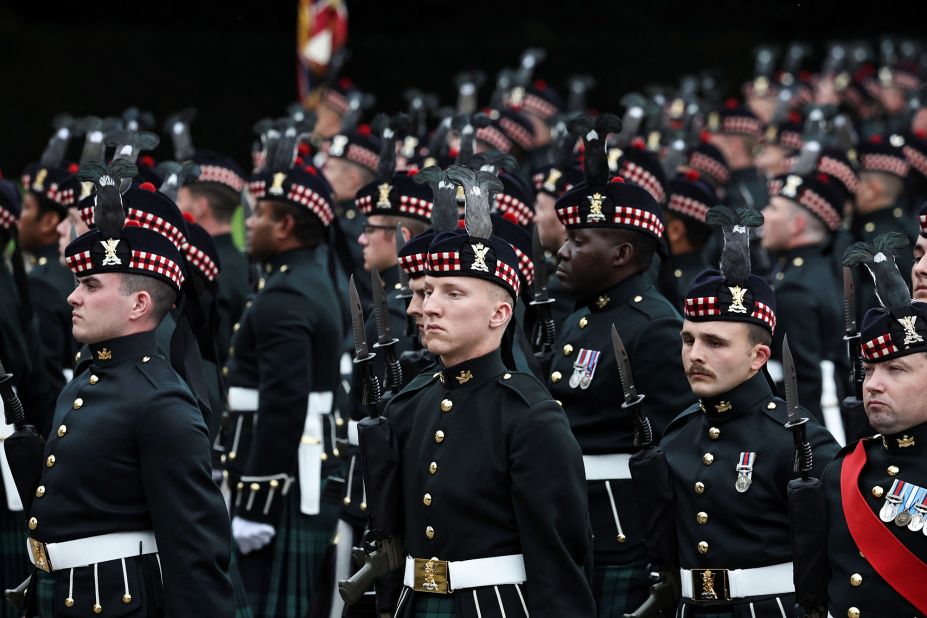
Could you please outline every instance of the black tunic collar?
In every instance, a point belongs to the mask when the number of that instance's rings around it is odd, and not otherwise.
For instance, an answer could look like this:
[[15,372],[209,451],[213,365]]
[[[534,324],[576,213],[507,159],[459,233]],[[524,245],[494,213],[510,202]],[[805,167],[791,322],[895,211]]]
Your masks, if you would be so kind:
[[700,407],[710,418],[723,419],[730,418],[747,412],[757,407],[772,396],[772,392],[763,372],[758,372],[756,375],[724,394],[717,396],[700,400]]
[[883,447],[894,455],[914,455],[922,458],[927,448],[927,423],[922,423],[897,434],[881,436]]
[[218,235],[212,237],[213,241],[217,248],[221,246],[226,246],[235,248],[235,250],[239,250],[235,245],[233,237],[231,233],[226,233]]
[[57,243],[53,243],[39,248],[34,251],[32,263],[34,264],[43,265],[53,261],[57,262],[59,258],[59,248]]
[[398,265],[389,267],[379,273],[380,277],[384,284],[384,288],[388,294],[395,289],[398,289],[399,279]]
[[89,345],[94,365],[99,366],[105,366],[127,361],[137,361],[154,356],[157,352],[155,331],[153,330],[95,343]]
[[278,272],[285,272],[294,266],[304,264],[312,261],[315,249],[299,248],[285,251],[271,256],[264,264],[266,273],[270,274]]
[[632,299],[646,292],[649,286],[645,280],[642,273],[637,273],[603,291],[577,303],[577,308],[587,307],[592,313],[607,311],[611,309],[628,303]]
[[467,388],[478,385],[495,378],[507,371],[502,361],[500,349],[498,348],[492,352],[483,356],[468,360],[451,367],[444,368],[438,372],[438,377],[447,389]]

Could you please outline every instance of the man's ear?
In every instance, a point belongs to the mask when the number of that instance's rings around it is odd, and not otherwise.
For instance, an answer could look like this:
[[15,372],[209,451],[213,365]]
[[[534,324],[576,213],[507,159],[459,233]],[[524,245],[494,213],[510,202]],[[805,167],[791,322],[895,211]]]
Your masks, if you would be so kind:
[[289,214],[283,214],[275,223],[275,235],[278,240],[286,239],[293,235],[296,223],[294,217]]
[[501,328],[505,328],[512,317],[513,310],[511,302],[503,301],[496,302],[495,310],[491,316],[489,324],[492,329]]
[[634,246],[628,242],[621,242],[614,245],[612,249],[611,260],[613,267],[621,267],[627,265],[634,259],[635,253]]
[[142,290],[133,293],[132,305],[130,309],[129,318],[130,321],[137,321],[144,320],[151,316],[153,309],[153,300],[147,291]]
[[404,242],[408,242],[412,235],[411,230],[405,226],[400,224],[400,228],[403,239]]
[[55,231],[62,219],[58,213],[51,211],[46,211],[41,217],[39,221],[39,226],[42,234],[48,234]]
[[759,372],[769,359],[771,355],[771,351],[770,347],[764,344],[757,344],[754,348],[754,356],[750,366],[751,370]]

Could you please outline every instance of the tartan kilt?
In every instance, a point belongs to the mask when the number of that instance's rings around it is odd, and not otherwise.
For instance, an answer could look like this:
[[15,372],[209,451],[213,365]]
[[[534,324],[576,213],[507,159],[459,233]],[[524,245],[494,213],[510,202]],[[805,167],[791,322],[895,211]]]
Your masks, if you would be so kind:
[[779,618],[793,615],[795,604],[795,593],[766,597],[752,597],[753,601],[740,600],[723,605],[707,606],[701,606],[691,603],[680,603],[676,613],[676,618]]
[[[14,512],[7,509],[5,499],[5,488],[0,488],[0,545],[0,583],[2,589],[15,588],[32,572],[33,568],[29,560],[26,550],[27,531],[23,512]],[[4,599],[0,599],[2,606],[0,610],[0,618],[15,618],[19,615]]]
[[235,618],[253,618],[254,615],[249,604],[249,600],[238,568],[237,559],[234,550],[231,554],[231,559],[229,567],[229,574],[232,584],[235,601]]
[[456,602],[453,597],[447,596],[442,596],[418,593],[415,597],[411,613],[408,618],[456,618]]
[[[323,569],[332,566],[323,559],[333,540],[340,510],[338,506],[322,501],[319,515],[307,516],[300,512],[300,495],[298,481],[292,487],[285,499],[281,518],[276,527],[276,533],[269,549],[268,572],[263,589],[255,589],[254,584],[245,577],[245,587],[255,618],[303,618],[311,612],[314,594],[332,595],[332,590],[319,588],[318,583],[323,576]],[[261,560],[258,556],[237,556],[241,564],[253,560]]]
[[650,585],[648,568],[645,560],[638,560],[622,565],[593,565],[592,590],[596,604],[599,618],[610,618],[633,612],[648,598]]

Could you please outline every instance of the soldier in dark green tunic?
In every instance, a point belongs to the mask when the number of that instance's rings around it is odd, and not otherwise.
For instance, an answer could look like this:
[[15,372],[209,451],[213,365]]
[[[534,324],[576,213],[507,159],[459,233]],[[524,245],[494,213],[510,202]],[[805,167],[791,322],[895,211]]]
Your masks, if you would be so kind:
[[232,218],[239,207],[240,195],[244,185],[243,175],[236,163],[227,157],[199,150],[192,159],[200,166],[200,175],[195,181],[185,184],[178,192],[176,202],[182,212],[190,214],[212,237],[222,266],[218,276],[218,304],[219,320],[217,344],[221,363],[225,362],[235,326],[244,310],[244,305],[251,291],[248,260],[234,242],[231,232]]
[[77,346],[71,334],[71,311],[66,299],[73,289],[73,277],[60,259],[58,226],[66,216],[68,207],[76,203],[81,189],[80,183],[70,170],[43,168],[37,171],[33,181],[26,189],[23,200],[23,215],[19,224],[20,241],[23,249],[31,255],[32,268],[29,273],[29,296],[39,324],[43,355],[53,391],[56,395],[71,376]]
[[334,215],[325,184],[314,169],[291,168],[295,144],[282,146],[265,171],[250,183],[257,202],[254,213],[247,221],[249,254],[263,265],[264,275],[258,284],[258,294],[247,305],[229,353],[229,405],[231,416],[223,439],[233,492],[233,534],[238,546],[242,578],[251,597],[254,616],[302,618],[313,603],[314,595],[331,593],[317,587],[323,566],[323,555],[333,539],[338,507],[322,500],[323,478],[341,466],[333,459],[335,427],[332,411],[333,393],[338,384],[343,329],[323,240]]
[[790,347],[796,366],[800,399],[804,407],[823,423],[822,392],[836,389],[836,383],[824,384],[823,362],[830,362],[841,379],[848,374],[846,351],[839,326],[843,318],[842,283],[831,255],[833,234],[842,225],[842,196],[831,179],[821,174],[811,176],[786,175],[773,183],[776,188],[764,213],[763,245],[774,260],[770,283],[775,293],[777,308],[777,329],[773,340],[770,373],[776,383],[782,383],[782,338],[784,333],[802,333],[791,338]]
[[863,397],[869,423],[880,433],[847,445],[825,471],[822,480],[827,503],[826,544],[830,568],[827,584],[827,608],[833,616],[927,616],[927,596],[922,582],[927,574],[927,537],[923,534],[927,503],[927,456],[927,407],[922,393],[927,374],[927,304],[911,300],[906,283],[896,269],[890,254],[870,250],[866,259],[875,277],[881,306],[869,310],[863,317],[860,342],[865,375]]
[[[903,152],[904,139],[900,134],[885,135],[874,135],[858,146],[857,155],[860,163],[859,184],[856,193],[856,202],[851,232],[855,241],[871,242],[876,236],[889,232],[900,232],[913,241],[918,227],[906,208],[905,181],[911,168]],[[857,315],[875,303],[874,284],[864,269],[857,269]],[[899,270],[906,273],[911,271],[912,261],[908,252],[897,256]]]
[[[784,427],[787,419],[785,403],[773,393],[764,371],[776,325],[775,295],[762,278],[750,273],[748,229],[763,222],[758,212],[745,208],[737,213],[721,205],[709,214],[709,222],[720,214],[726,241],[720,271],[708,270],[697,276],[686,296],[682,341],[682,357],[691,391],[700,399],[670,423],[660,444],[671,471],[675,521],[667,523],[676,530],[683,597],[676,616],[742,617],[775,618],[792,614],[794,587],[787,493],[788,480],[796,477],[793,433]],[[838,448],[826,429],[813,421],[806,427],[818,473]],[[808,336],[802,331],[792,337]]]
[[424,315],[426,345],[441,361],[436,373],[423,373],[392,400],[386,411],[397,437],[402,462],[405,566],[404,583],[396,614],[403,617],[574,616],[584,618],[594,616],[593,599],[582,568],[592,556],[580,453],[560,407],[532,375],[505,369],[499,347],[519,290],[517,259],[509,244],[491,235],[488,200],[494,190],[495,177],[480,171],[478,193],[468,192],[467,232],[450,232],[437,236],[429,251],[426,265]]
[[927,254],[927,202],[921,206],[918,216],[919,233],[913,248],[913,260],[914,264],[911,271],[911,285],[912,295],[915,300],[927,301],[927,259],[924,259]]
[[647,190],[619,178],[609,183],[603,143],[610,126],[601,122],[585,138],[586,181],[560,197],[556,205],[557,215],[568,231],[568,239],[559,252],[558,278],[578,300],[574,313],[565,320],[554,347],[554,356],[547,384],[553,397],[562,404],[583,454],[595,548],[593,586],[599,616],[606,617],[632,611],[647,597],[648,575],[638,507],[630,480],[628,459],[635,449],[632,418],[619,405],[621,391],[615,359],[608,348],[610,330],[614,323],[628,349],[638,387],[649,395],[644,407],[659,435],[672,417],[671,409],[686,407],[693,399],[686,387],[678,350],[678,333],[682,322],[678,311],[643,277],[662,241],[664,226],[662,209]]
[[670,182],[670,192],[666,208],[666,237],[670,255],[669,260],[674,279],[678,286],[678,298],[682,299],[695,276],[707,268],[708,264],[704,249],[712,228],[705,224],[705,217],[709,209],[718,203],[713,187],[707,182],[697,170],[692,169],[679,175]]
[[75,339],[90,346],[93,357],[79,367],[59,398],[41,466],[42,474],[28,518],[30,558],[37,570],[33,581],[39,616],[110,615],[166,616],[189,615],[230,616],[235,611],[228,572],[230,540],[228,517],[221,495],[211,478],[207,430],[191,392],[165,359],[157,354],[153,329],[175,302],[185,276],[180,253],[168,239],[125,218],[118,187],[121,175],[134,174],[133,165],[118,161],[109,169],[99,164],[88,170],[97,185],[97,227],[69,244],[64,257],[79,283],[70,297]]

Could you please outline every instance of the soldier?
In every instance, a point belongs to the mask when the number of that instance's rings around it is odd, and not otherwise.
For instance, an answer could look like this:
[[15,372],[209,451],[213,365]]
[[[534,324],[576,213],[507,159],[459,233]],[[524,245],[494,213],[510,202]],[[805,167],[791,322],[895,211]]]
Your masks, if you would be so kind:
[[425,280],[424,320],[426,345],[441,361],[436,373],[422,373],[391,401],[385,413],[393,426],[401,454],[404,516],[405,586],[398,600],[396,616],[573,616],[588,618],[594,615],[593,600],[582,568],[590,554],[588,515],[583,487],[580,453],[561,410],[533,375],[507,370],[501,359],[500,343],[519,290],[516,256],[508,244],[490,235],[489,198],[499,188],[497,179],[488,173],[456,168],[467,189],[467,231],[438,235],[428,251]]
[[335,427],[332,412],[333,392],[338,384],[343,326],[323,240],[334,215],[326,185],[314,168],[292,168],[294,145],[281,144],[261,175],[251,182],[251,191],[257,200],[253,215],[246,221],[249,256],[263,265],[264,276],[258,284],[258,295],[248,303],[230,349],[228,365],[230,421],[225,441],[230,484],[234,487],[232,532],[238,546],[240,570],[256,616],[303,617],[308,610],[317,590],[323,555],[330,544],[337,519],[337,507],[322,501],[323,480],[332,469]]
[[730,177],[726,193],[727,204],[733,207],[747,206],[761,211],[768,202],[767,182],[761,176],[754,163],[754,152],[756,145],[762,134],[762,123],[753,113],[733,99],[729,99],[720,111],[711,113],[708,120],[709,142],[722,152],[730,170]]
[[927,251],[927,203],[924,203],[921,207],[918,215],[918,219],[920,231],[913,249],[913,260],[914,264],[912,268],[911,281],[912,294],[915,300],[927,301],[927,260],[923,259]]
[[838,326],[843,318],[842,287],[830,252],[833,234],[841,225],[842,202],[833,182],[823,173],[805,177],[790,174],[774,184],[778,187],[764,213],[762,244],[774,260],[770,283],[776,297],[777,313],[777,334],[773,337],[772,354],[768,367],[775,382],[782,383],[782,337],[784,333],[802,333],[801,337],[793,336],[790,342],[797,370],[800,400],[819,422],[824,422],[821,403],[823,386],[822,362],[828,361],[843,369],[841,375],[846,374],[845,347]]
[[[860,162],[859,183],[856,193],[855,211],[851,230],[855,240],[867,242],[884,233],[896,231],[911,239],[915,237],[914,227],[908,217],[905,205],[905,181],[911,168],[903,153],[904,137],[896,134],[888,136],[875,135],[858,147],[858,158]],[[861,270],[857,279],[857,307],[859,313],[874,302],[874,285],[867,273]],[[898,257],[898,268],[903,272],[909,272],[912,265],[911,255],[903,254]]]
[[611,616],[634,610],[647,596],[648,580],[638,509],[629,476],[628,459],[634,448],[631,416],[606,403],[616,402],[621,393],[614,356],[606,352],[612,323],[618,328],[632,358],[632,366],[642,392],[652,393],[644,407],[659,433],[671,419],[670,410],[688,405],[693,399],[685,386],[681,363],[674,351],[681,321],[678,311],[643,278],[661,244],[664,227],[662,209],[645,189],[620,179],[607,183],[608,169],[604,146],[607,131],[616,129],[617,119],[608,114],[600,118],[584,137],[586,181],[562,196],[556,204],[557,215],[568,231],[568,240],[559,251],[558,278],[578,300],[575,312],[566,319],[556,341],[547,387],[561,404],[582,450],[595,546],[593,585],[599,616]]
[[[660,443],[669,466],[675,500],[675,527],[678,537],[678,564],[681,568],[682,598],[677,616],[734,616],[781,617],[794,606],[791,542],[786,495],[788,481],[796,475],[793,435],[786,429],[786,406],[772,391],[764,370],[776,326],[775,297],[764,280],[750,273],[748,227],[763,222],[760,214],[747,208],[736,211],[718,205],[707,219],[722,222],[725,239],[720,271],[708,270],[697,276],[687,294],[682,332],[682,359],[691,390],[700,399],[670,423]],[[814,422],[807,427],[818,471],[836,453],[837,445],[826,430]]]
[[217,346],[221,364],[226,361],[234,324],[239,320],[251,288],[248,260],[235,243],[232,234],[232,220],[239,207],[240,195],[244,185],[243,175],[237,164],[227,157],[199,150],[192,159],[200,168],[200,173],[196,180],[185,184],[178,190],[176,202],[181,212],[191,214],[196,222],[211,236],[221,263],[221,269],[217,278],[218,291],[217,304],[219,318]]
[[58,393],[72,375],[73,362],[77,347],[71,334],[71,311],[66,299],[73,289],[73,276],[59,260],[59,224],[66,216],[68,207],[76,203],[82,187],[71,169],[43,168],[37,169],[26,189],[23,199],[23,213],[18,225],[21,247],[32,255],[32,269],[29,274],[29,295],[38,320],[43,354],[54,395]]
[[211,479],[207,430],[194,399],[186,385],[156,349],[153,330],[175,302],[185,275],[180,254],[168,239],[126,218],[118,188],[120,177],[134,175],[134,165],[119,160],[110,168],[94,163],[82,169],[82,177],[94,179],[97,228],[69,243],[64,257],[79,283],[68,300],[73,308],[73,335],[91,348],[92,358],[79,367],[57,400],[53,432],[46,443],[42,471],[28,521],[30,558],[37,570],[36,584],[39,617],[129,612],[145,616],[200,615],[227,616],[233,614],[232,589],[227,572],[230,554],[228,517],[219,491]]
[[883,237],[862,248],[862,260],[875,276],[880,305],[869,310],[862,321],[861,346],[865,375],[863,399],[869,423],[881,434],[847,445],[825,470],[822,481],[827,503],[827,548],[830,571],[827,583],[827,606],[833,616],[922,616],[927,614],[927,601],[922,584],[927,556],[927,538],[923,535],[927,478],[923,449],[927,441],[927,408],[922,392],[927,373],[927,304],[912,299],[889,251],[899,245],[882,243]]
[[763,141],[755,160],[756,166],[760,173],[769,178],[783,175],[789,172],[796,157],[803,147],[803,123],[799,112],[793,111],[786,120],[775,124],[769,124],[766,128]]
[[[721,150],[707,141],[702,141],[688,150],[686,167],[693,169],[699,172],[704,180],[713,186],[719,198],[723,199],[726,193],[726,188],[730,179],[730,169]],[[704,140],[708,140],[708,134],[704,135]]]
[[669,260],[674,278],[678,284],[679,298],[683,298],[695,276],[707,268],[707,259],[704,248],[710,236],[711,228],[705,224],[705,218],[710,208],[717,204],[717,198],[711,185],[702,179],[702,174],[694,169],[690,169],[683,174],[679,175],[670,182],[670,191],[665,214],[666,218],[666,237],[670,252]]

